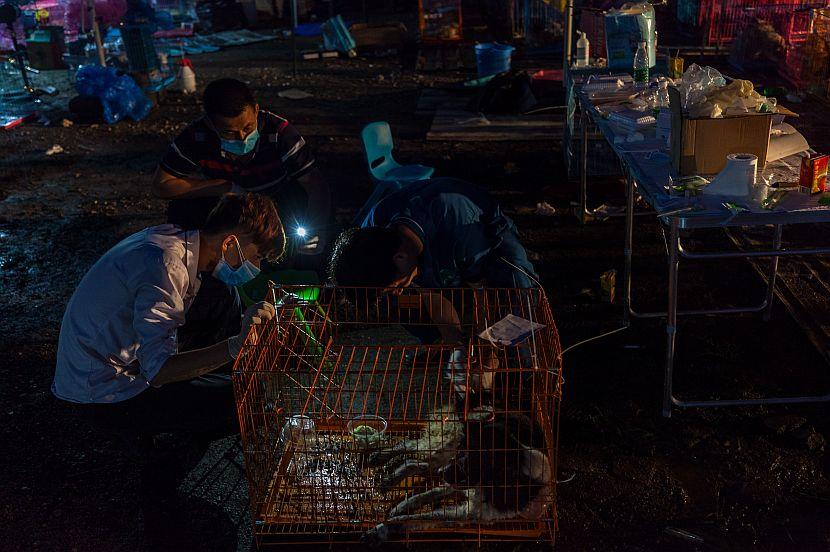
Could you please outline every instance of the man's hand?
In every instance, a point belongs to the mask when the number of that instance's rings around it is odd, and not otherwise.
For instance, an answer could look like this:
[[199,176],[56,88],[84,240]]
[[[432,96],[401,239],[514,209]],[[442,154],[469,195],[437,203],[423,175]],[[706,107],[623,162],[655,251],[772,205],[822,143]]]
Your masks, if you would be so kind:
[[272,319],[276,314],[274,305],[268,302],[262,301],[247,308],[243,316],[241,331],[237,336],[233,337],[228,340],[228,352],[232,359],[236,359],[240,354],[246,338],[253,327],[252,336],[252,344],[258,343],[258,335],[255,326],[260,325],[267,321]]
[[303,244],[299,246],[298,251],[299,254],[312,256],[321,254],[325,252],[326,242],[318,234],[305,240]]
[[464,348],[457,347],[453,349],[444,371],[444,377],[453,383],[455,391],[463,396],[473,393],[479,393],[492,391],[495,373],[499,366],[498,358],[493,355],[492,351],[480,350],[482,357],[478,362],[474,362],[469,359],[467,352]]

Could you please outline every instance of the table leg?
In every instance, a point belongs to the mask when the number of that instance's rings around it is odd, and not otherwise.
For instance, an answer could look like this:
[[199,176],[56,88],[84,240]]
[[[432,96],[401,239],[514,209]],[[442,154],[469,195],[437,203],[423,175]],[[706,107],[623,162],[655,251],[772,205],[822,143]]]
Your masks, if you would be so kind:
[[[769,321],[771,317],[771,313],[774,297],[774,291],[779,260],[779,256],[774,256],[771,258],[768,278],[768,282],[766,298],[766,307],[763,316],[764,321]],[[775,225],[773,241],[773,250],[780,250],[782,241],[782,225]]]
[[581,144],[580,171],[580,192],[579,219],[582,224],[587,223],[587,167],[588,145],[588,116],[584,107],[580,106]]
[[671,417],[672,397],[672,384],[675,350],[675,342],[677,318],[678,272],[679,268],[678,247],[678,221],[675,217],[671,221],[669,250],[668,295],[667,322],[666,326],[667,336],[667,343],[664,386],[663,417]]
[[628,325],[630,321],[631,303],[632,268],[633,231],[634,209],[634,193],[635,191],[634,180],[629,171],[626,171],[626,196],[624,262],[623,295],[623,319],[624,325]]

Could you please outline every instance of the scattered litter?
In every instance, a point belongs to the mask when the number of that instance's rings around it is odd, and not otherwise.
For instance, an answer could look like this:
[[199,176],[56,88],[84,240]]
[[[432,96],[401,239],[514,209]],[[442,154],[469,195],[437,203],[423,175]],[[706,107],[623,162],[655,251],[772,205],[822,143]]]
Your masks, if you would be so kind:
[[283,90],[277,93],[278,97],[294,100],[299,100],[306,99],[312,97],[312,94],[306,92],[296,88],[289,88],[291,89]]
[[547,202],[541,202],[536,204],[535,214],[545,216],[552,216],[557,213],[556,209]]
[[599,278],[601,294],[601,299],[606,302],[611,303],[615,303],[615,288],[617,271],[614,268],[603,273]]
[[67,119],[63,119],[61,122],[62,126],[66,128],[73,126],[74,123],[71,120]]
[[66,150],[60,145],[56,144],[46,150],[45,154],[48,156],[54,155],[55,154],[62,153]]
[[109,124],[113,124],[127,117],[137,121],[144,119],[152,108],[152,104],[132,78],[128,75],[120,74],[112,67],[101,67],[97,65],[83,65],[77,70],[75,86],[80,96],[93,96],[99,98],[103,108],[103,118]]
[[606,204],[603,204],[593,210],[594,217],[598,220],[604,220],[612,216],[619,215],[625,212],[625,207],[621,206],[614,206]]
[[339,53],[336,51],[323,51],[315,50],[313,51],[308,51],[302,52],[302,60],[328,59],[339,58]]
[[335,50],[347,55],[350,58],[356,57],[356,44],[340,15],[336,15],[320,25],[323,38],[323,42],[325,50]]
[[687,541],[701,544],[705,542],[703,538],[697,535],[679,528],[670,527],[666,527],[664,531],[665,535],[671,536],[682,539]]
[[455,120],[455,124],[460,125],[480,125],[484,126],[486,125],[490,125],[490,121],[485,117],[483,113],[479,113],[478,116],[474,117],[457,120]]
[[565,479],[559,480],[557,480],[557,484],[563,484],[568,483],[573,480],[576,476],[576,472],[575,472]]

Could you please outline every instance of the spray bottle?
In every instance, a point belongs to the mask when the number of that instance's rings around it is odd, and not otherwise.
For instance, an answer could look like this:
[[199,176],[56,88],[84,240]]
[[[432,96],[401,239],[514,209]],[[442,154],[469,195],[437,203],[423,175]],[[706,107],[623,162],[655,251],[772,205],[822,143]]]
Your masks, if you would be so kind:
[[590,44],[585,33],[581,31],[576,31],[580,36],[576,44],[576,52],[575,67],[580,68],[589,67],[590,51]]

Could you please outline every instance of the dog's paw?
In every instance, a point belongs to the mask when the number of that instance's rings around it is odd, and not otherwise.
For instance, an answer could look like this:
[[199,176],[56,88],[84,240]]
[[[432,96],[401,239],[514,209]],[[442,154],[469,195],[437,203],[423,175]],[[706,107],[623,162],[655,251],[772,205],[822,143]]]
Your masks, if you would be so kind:
[[386,524],[382,523],[367,531],[361,538],[361,543],[371,547],[377,547],[386,542],[387,542],[390,533],[389,528]]

